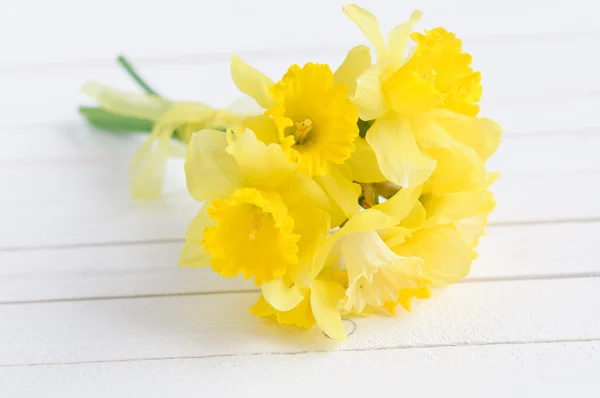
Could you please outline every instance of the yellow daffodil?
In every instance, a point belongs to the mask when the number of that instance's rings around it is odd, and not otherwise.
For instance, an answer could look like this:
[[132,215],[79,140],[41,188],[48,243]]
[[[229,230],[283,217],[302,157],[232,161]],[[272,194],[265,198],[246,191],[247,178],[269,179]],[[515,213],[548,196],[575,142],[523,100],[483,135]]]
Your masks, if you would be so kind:
[[188,148],[185,167],[189,192],[195,199],[206,202],[196,219],[190,224],[180,262],[182,266],[201,267],[211,264],[214,270],[224,276],[231,277],[241,273],[245,279],[253,278],[257,285],[272,281],[285,274],[299,282],[307,280],[313,252],[330,229],[330,215],[331,201],[324,191],[311,179],[297,170],[297,165],[287,161],[280,146],[274,144],[266,145],[257,139],[250,130],[229,142],[225,133],[213,130],[205,130],[194,134]]
[[[357,78],[355,95],[351,98],[359,110],[361,120],[374,120],[365,137],[377,160],[375,165],[368,151],[363,151],[363,158],[353,160],[350,164],[354,173],[367,182],[378,182],[381,178],[379,171],[388,180],[402,187],[421,185],[433,174],[437,164],[444,161],[449,157],[461,158],[461,162],[471,162],[482,171],[483,162],[495,149],[499,143],[500,127],[489,119],[474,119],[479,109],[477,103],[481,96],[480,74],[471,68],[471,56],[463,52],[461,41],[453,34],[439,27],[422,34],[409,34],[422,15],[415,11],[409,21],[394,28],[387,36],[387,46],[375,17],[366,10],[355,5],[344,6],[344,13],[356,23],[376,50],[377,59],[375,64],[365,69]],[[406,61],[406,52],[410,37],[418,44],[413,54]],[[485,156],[469,145],[485,146]],[[469,125],[468,132],[454,128],[458,124]],[[364,54],[360,60],[355,56],[354,64],[364,65]],[[441,112],[445,122],[438,122]],[[460,171],[456,169],[455,176],[461,176]],[[459,143],[449,142],[448,136]],[[476,160],[474,155],[480,155],[481,161]]]
[[252,97],[265,109],[264,120],[251,120],[249,128],[253,129],[258,137],[265,142],[278,142],[288,159],[298,163],[299,170],[311,176],[321,176],[327,174],[332,165],[340,165],[347,160],[355,149],[354,141],[358,135],[357,119],[358,115],[356,108],[348,98],[348,86],[338,82],[346,80],[343,76],[336,80],[334,74],[328,65],[309,63],[302,67],[293,64],[278,83],[274,83],[267,77],[243,62],[239,57],[233,56],[231,63],[231,72],[234,83],[244,93]]

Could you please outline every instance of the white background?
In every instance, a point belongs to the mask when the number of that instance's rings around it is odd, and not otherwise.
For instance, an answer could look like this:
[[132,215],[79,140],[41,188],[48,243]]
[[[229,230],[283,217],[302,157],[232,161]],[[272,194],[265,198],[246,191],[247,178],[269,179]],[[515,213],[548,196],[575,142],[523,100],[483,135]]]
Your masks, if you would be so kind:
[[596,1],[502,0],[365,1],[386,30],[407,19],[414,7],[425,12],[419,30],[442,25],[459,35],[484,76],[483,115],[497,119],[505,129],[505,140],[488,167],[503,172],[494,189],[498,205],[469,278],[394,318],[355,319],[355,331],[344,344],[335,344],[316,330],[307,333],[278,328],[251,317],[247,309],[259,295],[253,285],[244,281],[223,279],[206,270],[178,269],[176,263],[186,225],[199,207],[186,193],[180,161],[170,163],[164,199],[140,204],[130,200],[126,174],[129,160],[142,138],[99,132],[85,125],[75,108],[88,101],[78,89],[90,77],[123,89],[136,88],[113,60],[119,52],[127,55],[157,91],[174,99],[197,100],[224,107],[238,97],[227,70],[229,58],[234,51],[276,80],[290,64],[317,61],[337,65],[351,46],[365,42],[359,30],[341,14],[341,2],[327,0],[169,1],[0,0],[0,397],[213,397],[400,396],[413,393],[420,396],[509,397],[600,396],[600,196],[600,29]]

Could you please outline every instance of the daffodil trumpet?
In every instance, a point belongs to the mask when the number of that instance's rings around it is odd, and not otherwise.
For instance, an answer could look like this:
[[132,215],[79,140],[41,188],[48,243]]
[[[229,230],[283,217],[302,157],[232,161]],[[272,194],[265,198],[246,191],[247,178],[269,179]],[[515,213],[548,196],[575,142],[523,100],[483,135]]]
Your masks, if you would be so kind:
[[123,58],[120,62],[146,93],[131,94],[89,81],[82,90],[95,99],[99,107],[79,109],[95,127],[123,132],[140,130],[151,133],[131,161],[130,180],[134,199],[159,197],[164,165],[171,153],[169,143],[173,136],[185,144],[185,173],[188,192],[199,203],[197,216],[189,223],[179,261],[180,267],[209,268],[226,278],[241,277],[260,287],[261,293],[251,310],[252,314],[271,322],[303,329],[319,328],[330,338],[341,341],[348,338],[341,319],[354,316],[395,315],[399,308],[411,312],[413,301],[431,298],[433,289],[459,282],[469,271],[495,202],[490,187],[499,175],[487,170],[486,163],[500,145],[501,127],[493,120],[480,116],[481,74],[471,67],[471,55],[463,51],[461,39],[441,27],[413,33],[422,13],[416,11],[384,37],[375,15],[356,5],[346,5],[342,12],[364,33],[367,43],[352,48],[337,69],[321,63],[293,64],[279,80],[274,81],[235,55],[230,60],[231,79],[245,98],[224,110],[197,102],[176,102],[157,95]]

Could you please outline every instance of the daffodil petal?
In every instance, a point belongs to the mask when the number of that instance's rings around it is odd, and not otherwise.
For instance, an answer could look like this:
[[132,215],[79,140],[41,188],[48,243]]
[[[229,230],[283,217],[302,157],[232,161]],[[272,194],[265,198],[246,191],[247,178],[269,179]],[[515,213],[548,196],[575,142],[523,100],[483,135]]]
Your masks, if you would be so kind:
[[405,188],[422,184],[432,173],[436,165],[436,161],[430,158],[422,152],[417,143],[410,120],[402,117],[389,117],[376,121],[367,132],[366,139],[376,154],[379,166],[384,175],[392,182]]
[[463,278],[468,274],[473,258],[473,250],[461,237],[452,226],[447,225],[424,229],[415,232],[409,240],[394,251],[403,256],[414,256],[423,259],[423,277],[427,280],[434,286],[445,286],[457,282]]
[[469,246],[474,247],[478,246],[479,238],[485,234],[485,229],[487,225],[487,214],[479,214],[469,218],[459,220],[454,223],[455,228],[461,237]]
[[167,124],[155,125],[151,134],[134,155],[131,161],[129,171],[129,179],[132,197],[135,199],[152,199],[161,196],[161,189],[164,177],[164,169],[169,153],[169,142],[175,127]]
[[340,229],[331,234],[316,252],[312,273],[313,278],[319,274],[323,268],[331,251],[339,240],[346,235],[374,230],[378,229],[394,227],[397,223],[390,217],[386,214],[376,209],[369,209],[360,212],[356,215],[347,221],[345,225]]
[[231,64],[230,66],[232,79],[239,90],[255,99],[256,101],[262,108],[267,109],[274,105],[275,101],[269,93],[269,88],[274,84],[272,80],[260,72],[244,62],[239,56],[233,55],[231,59]]
[[330,229],[330,215],[326,212],[322,210],[310,207],[305,207],[296,209],[292,213],[295,222],[294,229],[294,233],[300,236],[298,243],[298,255],[299,261],[297,266],[291,266],[288,270],[288,275],[296,285],[308,287],[311,281],[311,269],[316,253],[328,236]]
[[414,187],[400,189],[396,194],[386,201],[375,206],[372,208],[382,211],[388,215],[398,223],[410,214],[418,201],[423,186],[416,186]]
[[210,266],[210,254],[204,250],[204,246],[202,243],[205,228],[210,225],[214,225],[214,221],[208,215],[207,210],[210,204],[209,202],[205,202],[198,214],[194,217],[188,226],[183,247],[180,255],[179,262],[179,267],[197,268],[201,268]]
[[360,312],[368,305],[378,307],[383,306],[386,301],[395,301],[401,288],[417,287],[417,281],[421,273],[420,267],[423,260],[416,257],[403,257],[396,254],[389,248],[376,231],[367,231],[362,233],[353,234],[345,237],[340,244],[342,254],[344,258],[348,276],[348,288],[346,292],[347,300],[344,309],[348,311]]
[[468,218],[480,214],[489,214],[495,206],[495,202],[491,191],[465,191],[460,192],[445,194],[433,201],[434,207],[429,211],[431,215],[425,223],[425,227],[430,227],[436,225],[446,224]]
[[349,51],[345,59],[338,69],[334,72],[334,84],[344,84],[349,88],[348,95],[353,96],[356,90],[357,83],[357,79],[365,70],[371,66],[371,61],[370,50],[367,46],[359,45]]
[[340,207],[343,211],[347,218],[350,218],[359,212],[358,199],[360,197],[361,191],[360,185],[353,183],[348,169],[344,166],[332,166],[329,173],[323,176],[315,177],[315,181],[325,190]]
[[419,11],[414,11],[408,21],[402,24],[398,25],[388,33],[387,37],[390,56],[391,60],[391,69],[395,71],[404,64],[408,43],[410,38],[409,36],[414,27],[422,17],[422,13]]
[[387,180],[381,171],[377,162],[376,154],[366,141],[365,139],[359,137],[355,141],[356,149],[346,163],[350,169],[352,174],[353,180],[364,183],[371,183],[382,182]]
[[112,88],[93,81],[88,81],[81,89],[81,91],[95,99],[97,103],[101,108],[118,115],[153,121],[157,120],[171,107],[172,103],[164,98],[154,95],[132,93]]
[[250,130],[248,130],[233,143],[228,146],[227,152],[233,156],[242,170],[245,180],[254,187],[273,189],[278,186],[284,181],[297,169],[296,163],[288,162],[280,146],[275,144],[266,145],[257,139],[255,134]]
[[354,95],[351,99],[358,109],[359,118],[366,121],[377,119],[385,115],[389,110],[389,106],[382,88],[382,77],[386,70],[386,65],[382,64],[376,64],[365,70],[358,78],[356,88]]
[[222,132],[214,130],[203,130],[194,134],[188,146],[185,168],[188,191],[195,199],[200,201],[227,196],[241,185],[242,177],[242,171],[234,158],[226,152],[227,142],[226,135]]
[[288,286],[281,277],[268,282],[264,283],[262,286],[262,294],[265,299],[272,307],[278,311],[288,311],[296,307],[304,298],[302,290],[297,285]]
[[502,127],[492,120],[487,118],[468,117],[448,110],[439,109],[430,112],[429,117],[433,118],[450,136],[459,142],[475,151],[482,160],[487,160],[497,149],[500,143],[502,136]]
[[356,24],[371,43],[375,49],[378,61],[385,59],[387,57],[388,53],[384,39],[380,29],[379,24],[375,16],[365,9],[353,4],[343,6],[343,13]]
[[344,341],[347,337],[342,321],[339,309],[339,303],[345,293],[344,288],[339,284],[335,282],[315,279],[312,284],[311,289],[310,302],[315,320],[320,329],[332,339],[340,341]]

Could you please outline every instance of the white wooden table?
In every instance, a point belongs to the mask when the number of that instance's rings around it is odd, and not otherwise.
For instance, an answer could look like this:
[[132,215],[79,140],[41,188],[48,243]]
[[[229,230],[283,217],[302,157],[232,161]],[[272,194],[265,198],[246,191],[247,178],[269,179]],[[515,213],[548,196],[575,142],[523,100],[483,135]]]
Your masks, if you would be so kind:
[[414,393],[420,396],[519,397],[600,396],[600,74],[598,6],[594,0],[553,1],[549,0],[364,1],[363,5],[379,15],[385,30],[406,19],[414,6],[426,12],[419,29],[441,25],[460,34],[484,77],[483,114],[499,121],[505,127],[505,140],[489,167],[504,174],[495,187],[498,205],[470,276],[462,283],[436,292],[434,298],[417,304],[415,311],[392,318],[356,319],[354,332],[346,343],[336,345],[318,332],[302,333],[278,329],[250,316],[248,308],[258,295],[253,285],[237,280],[225,280],[205,270],[178,269],[176,263],[185,228],[198,206],[186,193],[180,161],[170,163],[164,200],[141,204],[130,200],[126,177],[128,161],[143,137],[114,135],[89,129],[75,110],[85,99],[77,90],[90,77],[127,90],[135,86],[113,61],[118,52],[125,52],[157,90],[175,99],[197,99],[223,107],[237,97],[227,69],[230,53],[241,53],[247,61],[277,79],[290,64],[311,61],[339,63],[350,46],[365,41],[357,28],[342,16],[338,1],[143,1],[2,0],[0,12],[0,397],[210,397],[401,396]]

